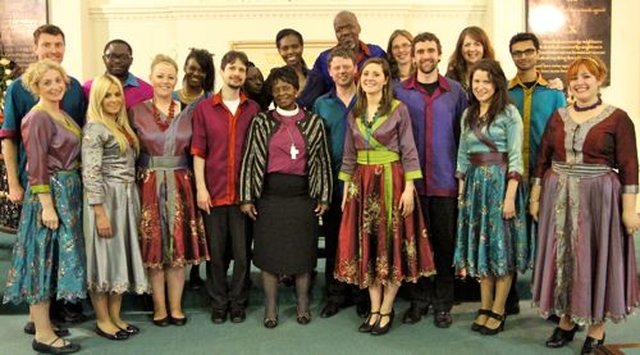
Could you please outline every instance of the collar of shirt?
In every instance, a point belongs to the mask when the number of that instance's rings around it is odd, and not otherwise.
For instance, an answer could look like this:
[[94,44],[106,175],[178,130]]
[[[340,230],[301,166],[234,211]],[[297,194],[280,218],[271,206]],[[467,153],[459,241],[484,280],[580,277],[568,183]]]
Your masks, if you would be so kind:
[[[516,75],[509,83],[509,85],[508,89],[512,89],[517,86],[520,86],[524,88],[527,88],[521,80],[519,76]],[[537,71],[537,77],[535,81],[537,85],[544,86],[548,86],[548,81],[542,77],[541,73]]]
[[[414,76],[410,78],[401,83],[401,84],[405,89],[418,90],[422,92],[424,92],[424,90],[420,84],[418,83],[417,78],[418,77]],[[446,78],[439,74],[438,75],[438,84],[440,88],[441,89],[445,91],[449,91],[452,89],[451,88]]]
[[[222,95],[220,90],[219,92],[212,96],[213,105],[222,105],[223,103]],[[245,93],[241,90],[239,96],[240,102],[239,104],[239,108],[247,99]]]
[[133,87],[137,87],[140,85],[137,78],[132,74],[130,73],[129,72],[127,78],[125,81],[123,86],[125,87],[129,87],[129,86]]

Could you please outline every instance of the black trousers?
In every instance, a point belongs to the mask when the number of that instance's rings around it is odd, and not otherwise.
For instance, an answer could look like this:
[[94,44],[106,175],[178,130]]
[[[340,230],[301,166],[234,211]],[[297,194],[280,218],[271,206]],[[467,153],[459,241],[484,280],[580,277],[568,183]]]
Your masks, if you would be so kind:
[[434,254],[434,259],[437,275],[431,278],[420,278],[417,283],[406,283],[408,297],[414,307],[425,308],[431,303],[435,312],[450,311],[454,303],[454,277],[453,260],[455,245],[457,210],[457,201],[455,197],[434,197],[420,196],[420,202],[427,225],[427,229]]
[[[241,213],[238,205],[214,207],[209,214],[203,213],[205,229],[209,246],[210,260],[207,264],[207,288],[212,300],[212,309],[245,308],[248,303],[250,287],[249,276],[250,271],[251,225],[247,217]],[[234,261],[231,282],[227,283],[227,270],[232,257]]]
[[335,263],[339,237],[339,232],[342,214],[341,207],[341,201],[342,197],[340,193],[334,193],[330,208],[322,217],[323,222],[325,242],[325,281],[327,289],[327,294],[328,302],[332,302],[340,305],[345,306],[355,303],[368,302],[368,294],[367,290],[360,290],[357,286],[338,281],[334,277]]

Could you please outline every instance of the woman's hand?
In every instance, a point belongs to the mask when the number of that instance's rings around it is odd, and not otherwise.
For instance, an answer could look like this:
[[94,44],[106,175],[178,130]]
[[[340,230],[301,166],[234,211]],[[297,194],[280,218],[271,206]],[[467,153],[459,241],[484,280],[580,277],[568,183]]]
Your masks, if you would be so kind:
[[113,235],[112,226],[111,228],[110,220],[106,213],[103,204],[93,205],[93,210],[95,215],[97,231],[99,236],[103,238],[111,238]]
[[250,203],[245,203],[247,204],[242,204],[240,207],[241,212],[245,214],[254,221],[256,221],[258,213],[256,209],[254,204]]
[[53,230],[57,230],[59,226],[59,221],[58,216],[54,208],[52,207],[43,207],[42,214],[42,224],[46,227]]
[[398,207],[403,218],[407,217],[413,213],[414,207],[414,189],[413,182],[407,182],[404,190],[400,198],[399,206]]
[[348,190],[350,182],[345,182],[344,185],[342,198],[341,207],[341,211],[344,212],[344,210],[347,198],[348,192]]
[[323,215],[329,208],[329,206],[325,204],[321,203],[318,203],[317,207],[314,210],[314,212],[318,217]]
[[631,211],[629,212],[623,212],[622,217],[622,221],[628,235],[631,235],[636,231],[640,230],[640,218],[636,212],[635,211]]
[[506,219],[510,219],[514,217],[515,215],[515,199],[513,198],[506,197],[503,203],[503,218]]
[[197,189],[197,204],[199,208],[208,214],[210,213],[210,208],[212,207],[210,195],[207,189],[205,188],[201,188],[203,189]]
[[535,201],[531,200],[529,204],[529,212],[536,223],[537,221],[538,223],[538,218],[540,205],[539,201]]
[[9,184],[9,191],[8,196],[7,196],[10,201],[15,204],[21,204],[24,198],[24,188],[19,184]]

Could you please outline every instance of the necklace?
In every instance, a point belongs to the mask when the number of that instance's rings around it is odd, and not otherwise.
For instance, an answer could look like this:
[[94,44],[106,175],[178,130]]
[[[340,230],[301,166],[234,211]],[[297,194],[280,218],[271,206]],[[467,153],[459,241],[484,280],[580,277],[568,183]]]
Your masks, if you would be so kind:
[[199,97],[203,95],[204,90],[201,89],[197,94],[189,95],[186,91],[184,87],[177,93],[181,102],[188,104],[199,98]]
[[290,139],[291,143],[289,151],[292,160],[297,160],[297,155],[301,152],[296,148],[294,139],[292,134],[289,128],[286,123],[282,119],[281,122],[282,125],[285,129]]
[[161,131],[165,131],[170,125],[174,117],[176,104],[174,100],[171,100],[171,104],[169,106],[168,113],[166,117],[166,121],[161,118],[160,112],[156,106],[155,102],[152,98],[152,104],[151,106],[153,115],[156,123],[159,127]]
[[593,104],[585,107],[581,107],[577,105],[577,100],[575,103],[574,101],[573,107],[576,112],[581,112],[588,111],[594,109],[602,104],[603,102],[600,96],[598,96],[598,100]]

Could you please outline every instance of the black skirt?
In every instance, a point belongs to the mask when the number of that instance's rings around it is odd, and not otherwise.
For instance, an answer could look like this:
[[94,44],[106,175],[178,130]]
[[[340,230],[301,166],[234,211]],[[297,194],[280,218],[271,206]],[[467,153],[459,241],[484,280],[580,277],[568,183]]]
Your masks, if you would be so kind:
[[309,196],[308,189],[308,177],[277,173],[266,175],[262,195],[256,202],[258,214],[257,220],[254,225],[254,255],[253,260],[256,267],[269,272],[279,274],[298,274],[310,272],[315,268],[317,260],[318,220],[313,211],[317,205],[316,201]]

